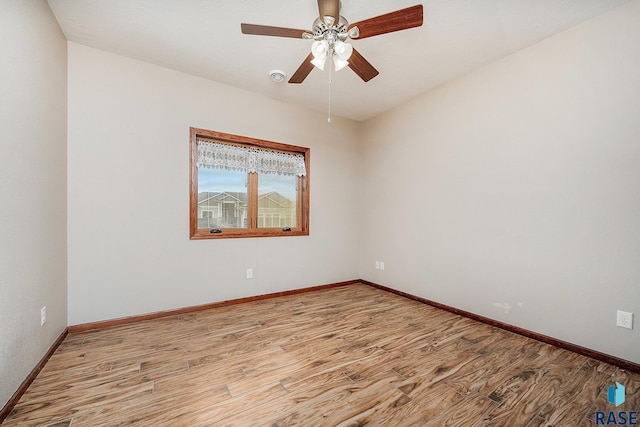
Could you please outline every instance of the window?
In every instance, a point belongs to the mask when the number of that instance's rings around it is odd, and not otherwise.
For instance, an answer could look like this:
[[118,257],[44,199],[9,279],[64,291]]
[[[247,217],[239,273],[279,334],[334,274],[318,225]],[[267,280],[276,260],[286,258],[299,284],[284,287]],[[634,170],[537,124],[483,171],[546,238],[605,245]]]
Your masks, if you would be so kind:
[[309,235],[309,148],[290,145],[200,129],[190,128],[190,168],[190,239],[206,239],[303,235]]

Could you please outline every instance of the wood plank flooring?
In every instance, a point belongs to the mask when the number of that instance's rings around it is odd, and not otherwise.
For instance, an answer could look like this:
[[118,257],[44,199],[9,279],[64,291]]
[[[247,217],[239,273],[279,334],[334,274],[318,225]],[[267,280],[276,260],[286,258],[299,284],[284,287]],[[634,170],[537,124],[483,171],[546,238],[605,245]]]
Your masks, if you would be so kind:
[[[68,335],[3,424],[7,426],[339,426],[595,426],[595,411],[640,411],[640,375],[413,301],[366,285],[351,285],[332,289],[246,303],[93,331]],[[607,401],[607,387],[617,381],[626,386],[626,402],[617,408]]]

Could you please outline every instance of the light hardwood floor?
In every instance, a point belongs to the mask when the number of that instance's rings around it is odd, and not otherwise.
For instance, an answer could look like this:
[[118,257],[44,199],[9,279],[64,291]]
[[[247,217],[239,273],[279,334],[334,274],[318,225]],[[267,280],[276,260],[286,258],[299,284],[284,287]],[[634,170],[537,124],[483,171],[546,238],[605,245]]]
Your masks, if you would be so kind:
[[[294,426],[380,425],[385,426],[569,426],[594,425],[595,411],[640,411],[640,375],[413,301],[366,285],[351,285],[332,289],[246,303],[106,329],[68,335],[6,420],[4,426]],[[607,401],[607,387],[616,381],[626,386],[626,402],[617,408]]]

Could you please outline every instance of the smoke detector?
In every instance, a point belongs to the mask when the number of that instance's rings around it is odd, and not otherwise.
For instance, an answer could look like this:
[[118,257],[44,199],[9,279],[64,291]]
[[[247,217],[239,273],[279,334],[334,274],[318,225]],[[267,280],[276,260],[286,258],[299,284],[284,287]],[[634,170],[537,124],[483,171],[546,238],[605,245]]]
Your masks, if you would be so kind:
[[275,82],[279,83],[285,80],[286,76],[286,75],[283,71],[279,70],[271,70],[269,74],[271,79]]

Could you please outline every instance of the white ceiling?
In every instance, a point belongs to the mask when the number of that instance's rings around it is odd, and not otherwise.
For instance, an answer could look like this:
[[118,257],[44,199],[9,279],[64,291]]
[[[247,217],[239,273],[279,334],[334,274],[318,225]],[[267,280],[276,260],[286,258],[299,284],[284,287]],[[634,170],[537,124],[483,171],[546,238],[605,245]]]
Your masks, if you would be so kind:
[[[268,97],[326,112],[328,107],[329,73],[314,69],[302,84],[275,83],[269,79],[269,70],[281,68],[290,77],[309,52],[311,41],[240,34],[240,22],[310,30],[318,13],[316,0],[47,0],[68,40],[195,75],[262,94]],[[421,3],[425,6],[423,27],[353,41],[354,46],[381,74],[366,84],[348,68],[334,74],[331,92],[331,113],[363,122],[415,96],[617,6],[629,0],[343,0],[341,14],[351,23]]]

